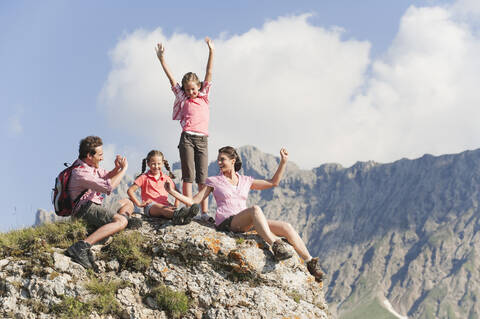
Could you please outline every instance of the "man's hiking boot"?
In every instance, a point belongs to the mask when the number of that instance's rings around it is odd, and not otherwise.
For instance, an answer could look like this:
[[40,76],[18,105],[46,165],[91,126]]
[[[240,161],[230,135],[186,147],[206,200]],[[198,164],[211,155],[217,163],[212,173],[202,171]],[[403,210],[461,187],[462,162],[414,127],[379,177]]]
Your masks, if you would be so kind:
[[69,247],[65,252],[67,256],[71,257],[71,259],[81,265],[85,268],[88,269],[93,268],[90,258],[94,259],[93,258],[93,254],[92,256],[90,250],[91,245],[88,243],[84,241],[79,241]]
[[275,259],[278,261],[284,260],[292,257],[293,253],[286,242],[281,239],[277,239],[272,245],[272,249]]
[[323,273],[320,267],[319,259],[320,258],[317,257],[313,258],[309,261],[306,264],[309,273],[315,277],[315,281],[320,282],[324,281],[323,280]]
[[194,217],[198,214],[200,210],[200,206],[197,204],[193,204],[191,207],[187,208],[185,207],[175,210],[172,220],[173,224],[178,225],[185,225],[191,222]]
[[128,220],[127,229],[131,229],[135,230],[141,227],[142,225],[142,220],[139,218],[133,217],[129,217]]

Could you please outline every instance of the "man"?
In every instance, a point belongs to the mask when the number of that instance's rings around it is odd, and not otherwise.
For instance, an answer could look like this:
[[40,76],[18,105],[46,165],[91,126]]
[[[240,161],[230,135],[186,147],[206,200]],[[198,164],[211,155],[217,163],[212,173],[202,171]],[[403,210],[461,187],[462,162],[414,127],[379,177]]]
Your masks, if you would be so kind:
[[103,159],[103,143],[100,137],[94,136],[88,136],[80,141],[79,152],[79,158],[75,161],[74,165],[81,165],[73,169],[68,190],[71,199],[80,198],[73,210],[73,218],[83,218],[89,226],[97,229],[84,240],[79,241],[68,248],[66,252],[73,260],[86,268],[92,268],[92,255],[90,251],[91,246],[101,240],[122,230],[127,226],[129,218],[134,209],[133,203],[128,199],[122,199],[115,203],[114,207],[111,210],[101,206],[105,194],[109,195],[113,189],[117,187],[124,176],[128,167],[127,159],[118,155],[114,162],[115,168],[109,172],[102,168],[99,168],[99,164]]

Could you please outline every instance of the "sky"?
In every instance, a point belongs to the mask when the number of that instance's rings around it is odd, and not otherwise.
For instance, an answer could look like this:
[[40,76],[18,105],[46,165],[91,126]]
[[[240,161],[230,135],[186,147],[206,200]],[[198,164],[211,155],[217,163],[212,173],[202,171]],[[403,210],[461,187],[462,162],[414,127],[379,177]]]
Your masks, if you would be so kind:
[[401,158],[417,158],[426,153],[437,155],[475,149],[480,145],[479,105],[480,61],[480,2],[476,0],[440,1],[329,0],[321,1],[183,1],[179,2],[143,1],[134,5],[129,1],[0,1],[0,115],[2,153],[0,157],[3,216],[0,232],[33,224],[36,209],[53,210],[50,198],[55,177],[66,162],[73,162],[78,155],[78,143],[84,136],[97,135],[103,137],[105,154],[104,168],[111,169],[115,153],[127,156],[131,176],[140,170],[141,160],[152,149],[160,149],[171,163],[179,161],[177,146],[181,130],[179,123],[171,119],[173,95],[154,52],[155,43],[162,42],[165,46],[166,60],[177,80],[190,70],[204,77],[208,49],[203,39],[206,35],[212,38],[216,47],[210,101],[211,112],[209,146],[211,160],[215,158],[217,149],[222,146],[254,145],[264,152],[276,154],[281,147],[287,147],[291,160],[307,170],[331,161],[348,167],[358,161],[392,162]]

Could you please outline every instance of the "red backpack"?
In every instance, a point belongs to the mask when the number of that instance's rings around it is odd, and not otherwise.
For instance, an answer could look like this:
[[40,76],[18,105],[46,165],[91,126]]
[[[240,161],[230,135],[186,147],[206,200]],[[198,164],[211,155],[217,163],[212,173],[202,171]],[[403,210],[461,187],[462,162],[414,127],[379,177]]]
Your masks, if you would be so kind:
[[68,187],[73,169],[74,169],[82,165],[79,164],[75,165],[70,165],[67,163],[63,163],[67,168],[60,172],[58,176],[55,181],[55,185],[53,189],[52,200],[55,212],[58,216],[70,216],[74,207],[82,196],[87,190],[84,191],[74,200],[71,199],[68,193]]

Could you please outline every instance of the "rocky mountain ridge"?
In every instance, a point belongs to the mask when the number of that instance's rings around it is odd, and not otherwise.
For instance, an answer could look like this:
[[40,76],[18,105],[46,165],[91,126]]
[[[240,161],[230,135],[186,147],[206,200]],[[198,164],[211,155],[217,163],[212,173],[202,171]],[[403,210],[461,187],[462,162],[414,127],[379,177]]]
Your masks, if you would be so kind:
[[[276,263],[268,245],[255,234],[238,234],[218,232],[209,224],[195,222],[182,226],[173,226],[170,221],[158,218],[143,219],[143,226],[137,230],[127,230],[114,236],[104,245],[94,246],[97,272],[87,271],[63,254],[64,248],[46,248],[54,238],[36,236],[29,241],[29,247],[20,252],[0,238],[0,305],[0,317],[31,318],[240,318],[330,318],[321,287],[308,272],[304,264],[296,255],[288,260]],[[39,227],[55,227],[47,225]]]

